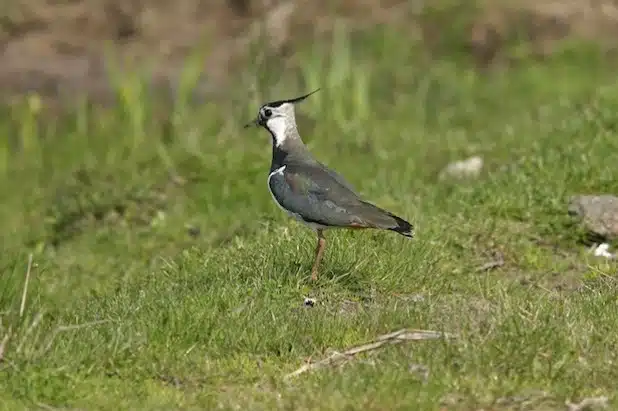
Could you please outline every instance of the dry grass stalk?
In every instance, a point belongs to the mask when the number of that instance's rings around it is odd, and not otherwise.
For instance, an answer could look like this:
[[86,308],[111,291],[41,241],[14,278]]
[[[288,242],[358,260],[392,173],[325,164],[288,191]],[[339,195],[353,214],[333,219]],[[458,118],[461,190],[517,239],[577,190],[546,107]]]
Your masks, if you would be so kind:
[[608,398],[604,396],[596,397],[584,398],[581,402],[577,403],[572,403],[568,400],[565,405],[566,405],[569,411],[579,411],[599,409],[606,409],[608,406]]
[[4,355],[6,346],[10,337],[10,329],[5,335],[0,343],[0,364],[4,359]]
[[486,263],[482,265],[475,270],[478,272],[483,272],[490,271],[497,268],[504,266],[505,263],[504,258],[502,254],[498,252],[498,253],[495,254],[495,259]]
[[27,295],[30,276],[33,261],[33,257],[32,253],[30,253],[28,259],[28,263],[25,277],[25,281],[23,289],[21,302],[19,314],[20,318],[23,317],[23,314],[25,310],[26,299]]
[[452,335],[445,333],[436,331],[401,329],[401,330],[380,336],[371,342],[361,345],[352,347],[342,352],[335,352],[326,358],[315,362],[306,364],[295,371],[285,376],[286,379],[297,376],[306,372],[327,366],[331,366],[340,364],[348,360],[358,354],[376,350],[384,346],[397,344],[408,341],[431,340],[443,338],[452,338]]

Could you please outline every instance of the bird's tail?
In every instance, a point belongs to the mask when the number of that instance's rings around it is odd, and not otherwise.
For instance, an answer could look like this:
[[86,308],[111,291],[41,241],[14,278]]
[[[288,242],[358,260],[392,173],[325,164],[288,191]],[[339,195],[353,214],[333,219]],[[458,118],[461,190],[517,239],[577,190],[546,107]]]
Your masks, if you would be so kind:
[[411,238],[414,236],[412,224],[388,211],[366,202],[362,202],[364,211],[365,220],[368,224],[368,227],[378,228],[393,231],[406,237]]

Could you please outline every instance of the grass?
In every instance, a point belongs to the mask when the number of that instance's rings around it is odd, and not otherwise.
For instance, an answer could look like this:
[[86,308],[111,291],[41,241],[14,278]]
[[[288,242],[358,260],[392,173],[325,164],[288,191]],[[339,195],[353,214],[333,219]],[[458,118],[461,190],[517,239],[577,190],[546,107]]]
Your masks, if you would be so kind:
[[[43,408],[132,409],[454,409],[565,409],[565,401],[601,396],[617,407],[615,348],[618,343],[616,264],[587,255],[582,232],[567,215],[568,196],[580,193],[616,193],[618,95],[613,66],[595,54],[595,48],[579,44],[543,62],[527,61],[507,71],[479,74],[460,59],[426,61],[417,49],[385,28],[351,37],[343,27],[329,46],[315,45],[299,51],[283,78],[278,67],[251,66],[227,100],[193,106],[181,100],[165,113],[136,78],[114,74],[120,103],[110,111],[81,105],[66,117],[42,120],[35,95],[21,105],[4,108],[0,129],[12,138],[2,148],[2,161],[0,335],[8,336],[0,369],[0,404],[3,409]],[[309,282],[315,234],[287,218],[273,204],[265,184],[270,158],[269,137],[265,131],[241,129],[263,102],[300,94],[321,85],[324,89],[298,106],[299,129],[316,157],[339,170],[366,198],[412,221],[418,230],[414,240],[383,232],[330,232],[319,282]],[[320,369],[285,382],[282,377],[305,363],[404,327],[450,332],[456,339],[405,343],[355,358],[342,367]],[[447,163],[472,155],[482,155],[486,164],[481,177],[467,181],[440,181],[438,173]],[[29,254],[34,255],[23,312],[21,306]],[[505,264],[485,272],[477,269],[501,255]],[[302,305],[307,296],[317,300],[313,308]],[[257,90],[247,101],[245,89]]]

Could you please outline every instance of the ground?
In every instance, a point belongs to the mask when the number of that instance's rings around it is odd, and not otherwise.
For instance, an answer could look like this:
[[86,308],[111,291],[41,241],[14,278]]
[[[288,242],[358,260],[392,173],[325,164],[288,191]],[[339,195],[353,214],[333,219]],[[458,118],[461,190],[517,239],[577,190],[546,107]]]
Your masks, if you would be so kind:
[[[266,51],[247,40],[252,58],[230,71],[226,87],[198,104],[191,97],[205,57],[198,53],[185,60],[176,101],[158,105],[141,73],[114,71],[108,92],[114,102],[103,107],[78,101],[48,116],[49,97],[43,88],[21,98],[22,86],[12,89],[12,103],[0,109],[0,130],[8,137],[0,147],[1,226],[0,293],[0,406],[4,409],[255,409],[570,410],[585,399],[618,407],[616,352],[618,333],[616,262],[589,254],[589,238],[567,211],[571,195],[618,192],[614,170],[618,160],[618,93],[611,41],[582,27],[581,19],[559,25],[566,40],[551,29],[542,43],[510,33],[502,15],[491,10],[446,7],[422,11],[392,2],[391,16],[421,15],[420,24],[405,31],[397,24],[368,24],[360,31],[340,19],[317,34],[314,42],[289,48],[284,42]],[[411,240],[387,231],[327,231],[327,246],[318,282],[309,281],[315,234],[284,215],[272,201],[265,184],[270,160],[270,138],[264,130],[242,128],[263,102],[302,94],[320,86],[321,90],[298,106],[300,132],[315,157],[340,171],[365,198],[413,222],[417,236]],[[407,342],[351,357],[345,363],[283,378],[297,368],[403,328],[449,333],[450,338]],[[446,164],[477,154],[485,160],[480,176],[458,180],[439,177]],[[76,24],[80,3],[63,3],[65,19]],[[388,16],[366,2],[376,21]],[[170,16],[171,33],[180,26]]]

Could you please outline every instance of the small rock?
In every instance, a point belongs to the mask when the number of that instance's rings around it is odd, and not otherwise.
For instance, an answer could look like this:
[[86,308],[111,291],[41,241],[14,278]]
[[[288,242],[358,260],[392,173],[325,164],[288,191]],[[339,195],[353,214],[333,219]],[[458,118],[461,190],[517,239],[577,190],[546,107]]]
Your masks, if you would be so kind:
[[186,227],[188,235],[194,238],[199,237],[199,236],[201,233],[201,231],[199,227],[193,225],[187,224]]
[[618,238],[618,197],[610,195],[582,195],[571,198],[568,210],[569,214],[579,217],[582,221],[587,230],[600,237],[607,239]]
[[308,298],[308,297],[304,299],[304,301],[303,305],[309,307],[314,307],[316,302],[316,300],[312,298]]
[[593,246],[591,251],[595,257],[604,257],[608,259],[612,259],[615,258],[615,255],[609,252],[609,244],[605,243],[604,243],[597,245]]
[[483,165],[483,159],[479,156],[475,156],[464,160],[451,163],[440,173],[440,178],[443,179],[447,177],[462,178],[466,178],[477,177],[480,173],[482,169]]

